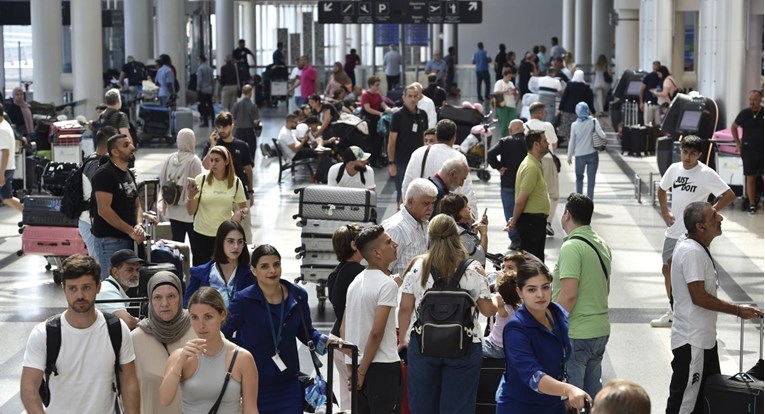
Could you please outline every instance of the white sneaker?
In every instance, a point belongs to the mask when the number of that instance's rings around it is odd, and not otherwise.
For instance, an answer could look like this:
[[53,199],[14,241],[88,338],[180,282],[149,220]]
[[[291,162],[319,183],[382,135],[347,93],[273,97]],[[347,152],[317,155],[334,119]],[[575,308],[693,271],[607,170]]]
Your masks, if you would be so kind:
[[673,322],[673,310],[668,310],[665,314],[658,318],[650,321],[650,325],[653,327],[671,327]]

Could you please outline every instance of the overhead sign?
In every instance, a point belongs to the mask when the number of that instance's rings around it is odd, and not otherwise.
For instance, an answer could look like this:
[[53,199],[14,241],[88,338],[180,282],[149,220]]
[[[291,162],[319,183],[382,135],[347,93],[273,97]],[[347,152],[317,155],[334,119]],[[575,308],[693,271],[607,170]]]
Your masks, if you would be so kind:
[[402,24],[478,24],[482,22],[482,0],[451,0],[447,1],[427,0],[414,0],[410,1],[402,0],[360,1],[333,0],[335,1],[318,1],[320,24],[358,24],[379,23]]

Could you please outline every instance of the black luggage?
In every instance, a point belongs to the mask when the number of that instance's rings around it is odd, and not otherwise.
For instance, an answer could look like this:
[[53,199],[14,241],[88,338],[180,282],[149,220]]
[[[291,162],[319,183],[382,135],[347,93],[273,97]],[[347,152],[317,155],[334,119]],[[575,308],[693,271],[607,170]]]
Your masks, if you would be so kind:
[[478,390],[476,402],[476,414],[494,414],[496,411],[496,393],[501,379],[504,373],[505,367],[505,360],[501,359],[483,358],[478,385]]
[[54,162],[50,162],[46,166],[42,176],[41,182],[43,190],[44,190],[55,196],[63,196],[64,189],[68,178],[70,174],[78,169],[78,163]]
[[[351,383],[356,384],[358,377],[358,361],[359,351],[357,346],[349,343],[344,343],[340,344],[334,343],[328,345],[327,362],[327,373],[326,377],[327,387],[327,414],[332,414],[334,406],[330,402],[334,400],[333,395],[333,384],[334,368],[333,352],[341,348],[348,349],[351,351]],[[351,414],[355,414],[358,413],[357,399],[357,387],[353,386],[351,389]],[[345,384],[340,384],[340,386],[345,386]]]
[[648,152],[646,147],[648,139],[648,131],[646,127],[641,125],[634,125],[630,126],[625,126],[624,130],[624,134],[629,135],[628,145],[629,144],[628,152],[630,156],[640,156]]
[[660,137],[656,143],[656,155],[658,167],[661,175],[663,176],[666,171],[672,163],[679,161],[675,155],[679,147],[679,141],[671,137]]
[[[712,375],[707,379],[703,390],[704,404],[704,414],[763,414],[764,401],[763,380],[755,378],[743,371],[744,334],[745,320],[741,318],[739,372],[732,376],[721,374]],[[762,364],[763,354],[763,319],[760,318],[758,335],[760,339],[759,356],[759,364]]]
[[60,211],[61,207],[62,197],[58,196],[39,195],[24,196],[22,219],[18,226],[26,225],[37,226],[70,227],[78,227],[78,219],[69,219]]
[[364,189],[321,186],[317,185],[295,190],[300,196],[298,213],[293,218],[334,220],[368,222],[376,222],[377,216],[376,206],[377,202],[376,192]]

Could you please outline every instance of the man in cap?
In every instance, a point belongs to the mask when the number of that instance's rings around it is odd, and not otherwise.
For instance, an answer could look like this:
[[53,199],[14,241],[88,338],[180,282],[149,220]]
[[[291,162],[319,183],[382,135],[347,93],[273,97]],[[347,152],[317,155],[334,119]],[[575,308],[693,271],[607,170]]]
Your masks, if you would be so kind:
[[139,319],[130,314],[126,308],[127,301],[130,297],[127,295],[126,291],[132,288],[138,287],[140,278],[140,269],[144,262],[132,249],[123,249],[115,252],[111,257],[111,263],[109,275],[104,281],[101,286],[101,290],[96,297],[97,301],[108,299],[122,299],[126,300],[125,302],[110,303],[100,303],[96,305],[97,309],[105,313],[111,313],[123,320],[131,331],[134,329],[139,321]]
[[329,170],[328,175],[328,185],[333,186],[349,188],[357,188],[368,189],[374,191],[376,186],[375,182],[374,171],[368,164],[368,160],[371,154],[365,152],[357,146],[350,146],[343,151],[343,162],[334,164]]

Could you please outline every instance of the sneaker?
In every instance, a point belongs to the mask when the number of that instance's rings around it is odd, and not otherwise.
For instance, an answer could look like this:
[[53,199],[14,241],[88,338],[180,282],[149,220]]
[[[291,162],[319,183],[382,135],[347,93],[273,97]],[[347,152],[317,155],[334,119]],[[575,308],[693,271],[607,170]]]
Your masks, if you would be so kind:
[[261,143],[260,146],[261,152],[264,158],[267,158],[271,156],[270,151],[269,145],[265,143]]
[[673,320],[673,310],[668,310],[665,314],[658,318],[650,321],[650,325],[653,327],[671,327]]
[[512,242],[508,248],[508,250],[517,251],[522,251],[521,243],[520,240],[514,240],[516,241],[512,241]]
[[547,223],[546,228],[546,235],[549,236],[554,236],[554,231],[551,225],[551,223]]
[[755,205],[750,205],[748,209],[748,213],[751,215],[757,214],[756,213],[756,211],[757,209]]

